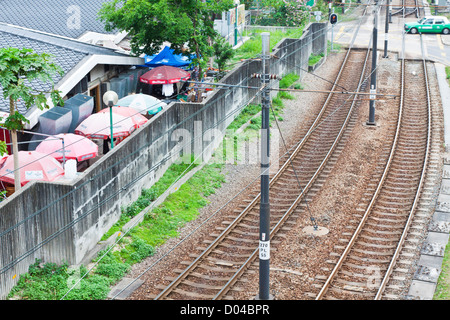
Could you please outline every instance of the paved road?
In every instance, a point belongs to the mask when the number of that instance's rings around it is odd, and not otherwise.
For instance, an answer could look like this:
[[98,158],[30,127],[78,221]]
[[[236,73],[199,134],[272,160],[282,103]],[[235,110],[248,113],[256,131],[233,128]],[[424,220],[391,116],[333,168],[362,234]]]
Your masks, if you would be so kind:
[[[450,66],[450,35],[432,34],[423,35],[425,53],[428,59]],[[418,19],[413,15],[404,19],[400,16],[394,15],[389,23],[387,37],[388,41],[387,50],[390,51],[400,53],[402,48],[402,36],[404,23],[415,21]],[[333,27],[333,43],[343,44],[347,45],[351,42],[356,25],[358,21],[353,19],[353,21],[338,23]],[[354,44],[357,47],[367,47],[371,42],[371,37],[374,27],[374,18],[372,16],[364,19]],[[405,58],[421,58],[421,53],[420,48],[419,35],[406,34],[405,43]],[[383,7],[378,17],[378,37],[377,46],[379,51],[383,52],[385,44],[385,12]],[[331,31],[328,38],[331,39]]]

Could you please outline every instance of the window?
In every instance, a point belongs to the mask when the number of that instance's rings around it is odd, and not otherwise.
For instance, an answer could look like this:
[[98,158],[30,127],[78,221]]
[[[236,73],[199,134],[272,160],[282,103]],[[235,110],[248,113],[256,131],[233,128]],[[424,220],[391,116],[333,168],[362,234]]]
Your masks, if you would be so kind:
[[428,19],[422,24],[433,24],[433,19]]
[[444,24],[444,21],[442,20],[435,20],[435,24]]

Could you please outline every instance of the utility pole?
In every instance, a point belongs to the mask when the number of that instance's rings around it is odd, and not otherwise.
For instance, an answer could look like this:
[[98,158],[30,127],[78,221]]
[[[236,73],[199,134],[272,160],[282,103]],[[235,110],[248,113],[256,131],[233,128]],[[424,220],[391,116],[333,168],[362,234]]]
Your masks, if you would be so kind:
[[270,248],[270,215],[269,192],[269,178],[270,156],[270,143],[269,120],[270,97],[268,88],[267,88],[270,78],[269,71],[270,73],[270,54],[269,56],[270,33],[264,31],[261,35],[262,39],[262,55],[263,71],[261,76],[263,88],[262,95],[262,117],[261,140],[261,187],[260,210],[260,222],[259,245],[259,294],[255,299],[262,300],[266,300],[273,299],[269,292]]
[[385,35],[384,52],[384,58],[388,58],[387,47],[388,49],[388,40],[389,22],[389,0],[386,0],[386,9],[385,26]]
[[376,78],[377,46],[377,36],[378,32],[377,28],[378,22],[378,2],[376,2],[374,13],[374,20],[373,35],[372,39],[373,43],[372,56],[372,68],[371,75],[370,100],[369,115],[369,119],[366,124],[369,125],[375,125],[375,109],[376,87]]

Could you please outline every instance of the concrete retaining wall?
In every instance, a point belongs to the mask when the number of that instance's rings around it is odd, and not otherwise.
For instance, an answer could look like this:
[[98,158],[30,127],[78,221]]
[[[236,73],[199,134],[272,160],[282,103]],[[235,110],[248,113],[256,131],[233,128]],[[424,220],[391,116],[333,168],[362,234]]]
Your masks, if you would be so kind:
[[[258,90],[243,88],[227,88],[216,90],[201,103],[173,103],[103,157],[74,180],[51,183],[36,182],[30,183],[0,204],[0,298],[4,299],[21,274],[28,271],[28,266],[38,259],[48,262],[79,264],[105,233],[119,218],[121,209],[137,199],[143,188],[149,188],[160,178],[171,163],[178,158],[180,149],[189,150],[207,161],[215,148],[221,143],[226,128]],[[284,75],[293,71],[301,75],[308,69],[308,58],[311,52],[319,53],[326,49],[326,24],[313,23],[305,32],[301,39],[283,39],[274,50],[270,65],[272,74]],[[261,61],[253,60],[241,63],[221,80],[222,83],[246,86],[260,86],[260,79],[251,78],[252,73],[261,73]],[[208,139],[203,139],[203,134],[209,130],[213,133]]]

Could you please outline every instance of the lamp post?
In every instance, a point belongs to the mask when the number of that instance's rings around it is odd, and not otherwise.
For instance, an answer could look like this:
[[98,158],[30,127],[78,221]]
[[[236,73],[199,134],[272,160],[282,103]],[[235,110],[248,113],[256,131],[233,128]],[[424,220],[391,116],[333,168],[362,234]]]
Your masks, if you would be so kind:
[[109,107],[110,115],[110,122],[111,142],[111,148],[112,150],[114,146],[113,135],[113,123],[112,106],[116,104],[118,100],[118,96],[116,92],[112,91],[107,91],[103,96],[103,103]]

